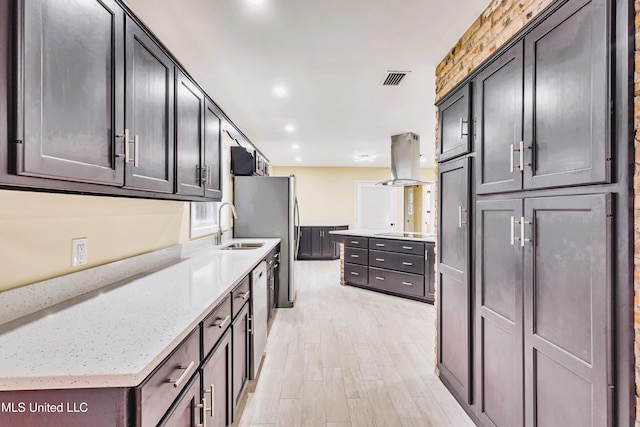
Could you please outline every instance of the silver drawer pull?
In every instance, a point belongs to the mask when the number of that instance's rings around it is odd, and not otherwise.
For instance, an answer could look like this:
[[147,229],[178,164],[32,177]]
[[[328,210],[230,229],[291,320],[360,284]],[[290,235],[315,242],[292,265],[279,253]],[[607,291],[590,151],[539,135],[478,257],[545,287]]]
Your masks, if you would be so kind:
[[245,292],[244,294],[240,295],[237,297],[235,298],[239,298],[244,300],[248,298],[250,294],[250,291]]
[[355,272],[351,272],[350,274],[352,275],[359,276],[359,273]]
[[359,258],[359,255],[351,255],[352,258]]
[[409,282],[404,282],[403,280],[402,284],[409,286],[413,286],[413,284]]
[[385,260],[381,258],[376,258],[375,260],[380,262],[384,262]]
[[181,370],[185,370],[184,371],[180,376],[180,377],[174,380],[175,379],[168,379],[169,384],[170,382],[175,388],[179,387],[182,382],[188,377],[189,372],[193,369],[195,365],[195,361],[191,361],[191,363],[187,366],[180,365],[177,369]]
[[412,247],[406,246],[402,246],[403,249],[411,250],[414,248]]
[[210,392],[211,396],[211,401],[212,403],[210,408],[204,408],[205,412],[205,420],[206,418],[206,412],[209,411],[212,418],[215,414],[214,402],[215,400],[215,391],[214,384],[211,384],[209,389],[205,390],[204,391],[205,394]]
[[360,244],[360,242],[358,241],[350,241],[351,244]]
[[381,244],[377,243],[376,246],[380,247],[384,247],[385,245],[386,244]]
[[385,279],[382,277],[376,276],[375,278],[378,280],[384,281]]
[[[230,321],[231,317],[232,316],[228,315],[219,323],[214,323],[210,326],[215,327],[217,327],[221,329],[225,327],[225,323],[226,324]],[[218,318],[217,320],[219,320]]]
[[407,262],[402,262],[402,265],[411,266],[413,265],[413,263]]

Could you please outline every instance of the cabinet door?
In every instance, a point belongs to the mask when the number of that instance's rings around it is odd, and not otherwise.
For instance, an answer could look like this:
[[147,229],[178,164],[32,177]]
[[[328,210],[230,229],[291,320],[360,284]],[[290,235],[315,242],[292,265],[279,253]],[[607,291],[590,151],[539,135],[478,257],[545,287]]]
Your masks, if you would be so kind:
[[125,187],[172,193],[174,184],[174,64],[168,56],[130,17],[126,18],[126,116],[125,127],[128,131],[129,140],[124,142],[128,145],[130,157],[125,166]]
[[335,245],[332,240],[330,232],[333,228],[328,228],[324,227],[326,228],[322,228],[322,258],[333,258],[336,252]]
[[610,181],[610,138],[606,131],[609,114],[608,41],[607,10],[605,1],[571,0],[525,37],[525,87],[524,126],[524,188],[550,187]]
[[176,70],[176,157],[177,161],[176,168],[176,191],[178,194],[204,196],[203,171],[203,128],[204,106],[204,93],[187,77],[180,70]]
[[321,258],[323,254],[323,247],[324,243],[323,234],[323,229],[319,227],[310,227],[309,229],[311,237],[311,258]]
[[245,304],[238,316],[234,321],[232,326],[233,334],[233,370],[232,395],[233,417],[236,421],[238,406],[242,398],[245,386],[248,378],[249,366],[249,339],[250,337],[248,328],[249,318],[249,304]]
[[524,218],[532,223],[526,225],[525,237],[529,239],[524,248],[524,338],[526,426],[608,426],[612,421],[608,371],[616,364],[611,355],[612,327],[611,314],[614,308],[611,303],[612,247],[611,239],[612,227],[611,194],[537,198],[525,200]]
[[231,331],[228,329],[224,336],[213,351],[209,358],[203,365],[202,371],[203,385],[202,393],[204,408],[205,425],[211,427],[225,427],[231,425],[231,393],[232,357]]
[[438,361],[442,379],[450,385],[459,397],[467,402],[471,402],[471,377],[470,356],[471,348],[470,325],[469,243],[469,159],[462,159],[439,166],[439,191],[440,197],[439,228],[440,236],[438,250],[438,313],[439,317],[438,328]]
[[303,259],[307,258],[311,256],[311,233],[312,227],[300,227],[300,235],[298,251],[298,258]]
[[200,398],[200,375],[196,374],[189,384],[185,388],[185,390],[169,410],[163,419],[157,425],[161,427],[192,427],[201,423],[201,407],[202,402]]
[[19,76],[22,80],[18,90],[18,140],[22,141],[17,150],[16,169],[18,174],[112,185],[123,185],[123,161],[114,155],[123,152],[123,140],[115,135],[124,132],[124,13],[114,0],[30,0],[19,2],[18,32],[21,42]]
[[471,126],[469,125],[470,111],[470,84],[466,84],[452,95],[450,98],[438,106],[439,144],[438,143],[439,156],[438,160],[441,162],[469,152],[470,150],[470,134]]
[[434,267],[435,259],[434,244],[427,243],[425,246],[425,269],[424,267],[425,275],[425,297],[429,302],[433,303],[435,295],[435,286]]
[[503,54],[474,80],[474,117],[476,128],[474,133],[477,163],[476,174],[476,190],[478,194],[483,194],[502,191],[519,190],[522,185],[522,173],[519,167],[518,156],[522,139],[523,106],[523,54],[522,41]]
[[475,226],[476,236],[475,326],[474,370],[479,420],[483,426],[508,427],[522,426],[524,422],[523,393],[523,286],[522,275],[523,249],[520,237],[522,210],[522,200],[477,201]]
[[221,186],[221,113],[215,106],[211,100],[206,99],[205,106],[204,129],[205,182],[205,197],[216,199],[221,199],[222,195]]

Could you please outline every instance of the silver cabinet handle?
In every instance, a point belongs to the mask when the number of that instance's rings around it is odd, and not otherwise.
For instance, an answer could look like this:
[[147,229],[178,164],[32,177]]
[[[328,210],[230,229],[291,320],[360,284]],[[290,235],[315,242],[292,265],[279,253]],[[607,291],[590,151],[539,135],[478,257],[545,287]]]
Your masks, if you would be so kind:
[[514,148],[514,143],[510,144],[510,173],[513,173],[514,171],[514,153],[515,149]]
[[377,243],[376,246],[380,247],[384,247],[385,245],[386,244],[381,244]]
[[384,262],[385,260],[381,258],[376,258],[375,260],[380,262]]
[[516,222],[514,217],[512,215],[510,218],[510,244],[513,246],[515,242],[515,233],[514,229],[515,225]]
[[386,280],[382,277],[376,276],[375,278],[378,280],[382,281]]
[[411,250],[414,248],[412,247],[406,246],[402,246],[403,249]]
[[176,369],[183,370],[185,371],[180,375],[180,377],[174,380],[175,379],[168,379],[168,382],[173,384],[174,387],[179,387],[182,382],[188,377],[189,372],[193,369],[195,365],[195,361],[191,361],[190,365],[184,366],[185,365],[181,365]]
[[403,281],[402,284],[409,286],[413,286],[413,285],[412,283]]
[[462,226],[462,206],[459,206],[458,213],[458,227],[461,228]]
[[[209,389],[203,391],[206,395],[207,393],[211,394],[211,407],[207,408],[206,409],[206,405],[204,409],[205,413],[205,420],[206,418],[206,412],[209,411],[212,418],[215,414],[214,401],[215,403],[215,391],[214,384],[211,384]],[[206,424],[206,420],[204,423]]]
[[252,335],[254,334],[253,327],[253,317],[251,316],[250,315],[247,319],[247,331]]
[[134,167],[139,167],[139,139],[138,135],[135,135],[134,138],[134,160],[133,158]]
[[359,255],[351,255],[352,258],[359,258]]
[[520,141],[520,147],[519,151],[520,159],[520,171],[524,171],[524,167],[526,166],[530,166],[530,163],[525,164],[524,159],[524,153],[525,149],[530,149],[531,147],[530,146],[526,146],[524,145],[524,141]]
[[359,276],[359,273],[355,272],[351,272],[350,274],[352,275]]
[[[130,140],[130,134],[129,129],[125,129],[124,134],[117,134],[116,137],[124,139],[124,156],[120,154],[116,156],[120,158],[124,157],[125,163],[134,163],[134,167],[138,167],[138,156],[139,150],[138,148],[139,144],[139,140],[137,135],[134,136],[134,140]],[[131,158],[130,145],[132,142],[134,145],[134,159]]]
[[525,224],[531,224],[531,222],[529,221],[525,221],[525,217],[521,217],[520,223],[521,235],[520,240],[521,244],[521,248],[525,246],[525,242],[530,242],[531,240],[532,239],[526,238],[525,237]]
[[244,300],[248,298],[250,294],[250,291],[248,291],[243,294],[237,297],[238,298],[239,298]]
[[408,266],[412,266],[414,264],[410,262],[402,262],[402,265]]
[[464,123],[468,123],[468,119],[466,122],[463,117],[460,117],[460,139],[463,139],[463,137],[468,135],[468,131],[467,133],[464,133],[464,129],[463,127]]
[[360,244],[360,242],[358,241],[350,241],[351,244]]
[[[217,327],[221,329],[224,328],[225,324],[229,322],[232,316],[228,315],[219,323],[214,323],[210,326],[215,327]],[[217,320],[219,320],[218,318]]]
[[[202,416],[202,423],[195,424],[195,427],[205,427],[207,426],[206,421],[206,410],[207,412],[206,403],[206,399],[207,398],[203,397],[201,403],[195,405],[195,408],[199,408],[197,409],[203,408],[204,410]],[[191,413],[195,422],[195,418],[196,420],[195,414]]]

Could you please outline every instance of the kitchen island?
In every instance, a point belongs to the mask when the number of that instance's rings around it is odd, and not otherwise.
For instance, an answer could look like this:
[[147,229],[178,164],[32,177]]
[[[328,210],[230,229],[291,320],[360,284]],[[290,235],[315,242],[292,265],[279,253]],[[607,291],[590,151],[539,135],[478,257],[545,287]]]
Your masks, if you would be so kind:
[[330,231],[333,241],[344,244],[341,253],[341,283],[426,302],[433,303],[435,290],[434,283],[435,237],[428,235],[420,235],[419,233],[383,232],[372,230],[358,230]]
[[[22,321],[11,322],[0,329],[0,425],[131,426],[153,425],[185,418],[200,419],[214,413],[196,405],[216,406],[216,411],[230,421],[243,395],[250,364],[250,322],[252,289],[249,274],[279,245],[279,239],[250,239],[251,243],[259,243],[261,247],[239,250],[226,250],[222,247],[213,247],[164,269],[123,281],[47,310],[29,316]],[[234,378],[214,391],[214,382],[228,375]],[[248,243],[243,239],[236,239],[230,243]]]

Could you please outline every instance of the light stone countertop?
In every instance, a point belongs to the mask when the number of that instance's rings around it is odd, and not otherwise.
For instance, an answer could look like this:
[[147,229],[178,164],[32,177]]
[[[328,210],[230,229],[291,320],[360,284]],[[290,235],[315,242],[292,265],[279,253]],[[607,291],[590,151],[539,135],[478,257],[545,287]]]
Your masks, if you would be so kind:
[[[435,236],[431,235],[413,236],[409,237],[398,235],[390,235],[397,232],[381,232],[380,230],[356,229],[352,229],[350,230],[345,230],[329,231],[330,234],[361,237],[376,238],[387,239],[408,240],[429,243],[435,243]],[[400,235],[401,232],[396,233]]]
[[349,221],[329,220],[304,220],[300,222],[300,227],[324,227],[345,226],[349,226]]
[[157,366],[240,281],[279,243],[280,239],[235,239],[228,243],[242,241],[263,242],[264,246],[258,249],[230,251],[213,247],[169,267],[128,281],[119,286],[108,287],[74,303],[33,318],[26,323],[0,334],[0,390],[22,390],[62,388],[127,387],[138,386]]

